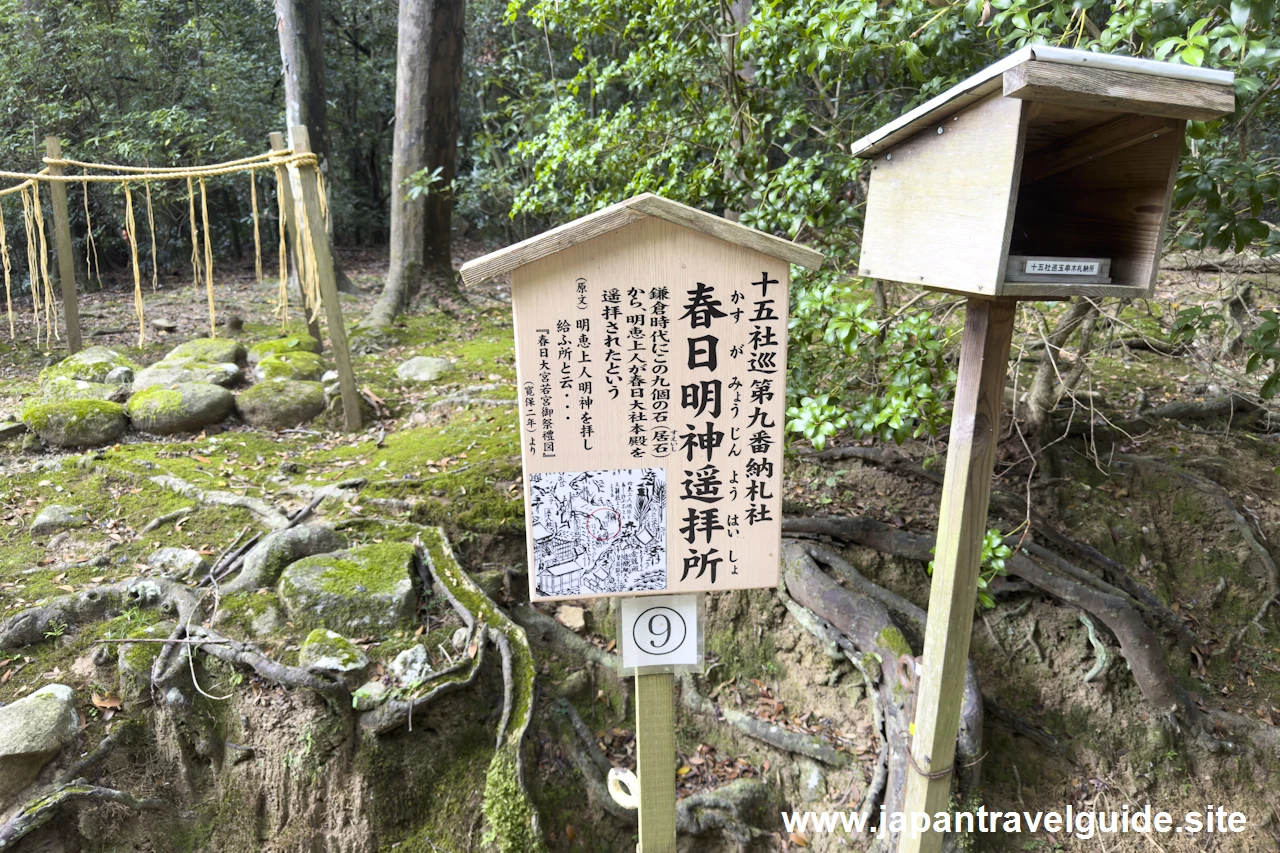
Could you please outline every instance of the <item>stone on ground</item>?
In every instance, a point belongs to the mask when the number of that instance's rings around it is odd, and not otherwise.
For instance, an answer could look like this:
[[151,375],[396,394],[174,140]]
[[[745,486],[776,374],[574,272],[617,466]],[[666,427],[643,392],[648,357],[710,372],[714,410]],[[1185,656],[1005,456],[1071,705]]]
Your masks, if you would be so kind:
[[93,447],[113,442],[123,434],[128,423],[124,407],[116,403],[96,400],[74,400],[61,402],[35,404],[24,410],[22,419],[30,431],[36,434],[46,444],[57,447]]
[[299,652],[299,662],[304,668],[346,676],[363,672],[368,666],[369,660],[366,654],[357,646],[344,636],[327,629],[314,629],[305,639]]
[[389,687],[381,681],[371,681],[361,685],[352,695],[354,709],[361,712],[373,710],[386,702],[389,697]]
[[81,351],[45,368],[39,376],[42,384],[56,377],[62,377],[90,382],[104,382],[111,371],[119,367],[126,367],[136,371],[140,366],[115,349],[103,346],[93,346]]
[[402,363],[396,370],[396,376],[400,379],[406,381],[431,382],[438,379],[451,369],[452,365],[448,359],[424,356],[416,356]]
[[564,626],[575,632],[582,633],[586,628],[586,613],[585,608],[575,605],[562,605],[557,610],[556,617]]
[[134,368],[122,365],[114,368],[106,374],[104,381],[107,384],[111,384],[123,386],[131,386],[134,381],[135,373]]
[[60,749],[74,739],[80,726],[72,688],[61,684],[50,684],[0,709],[0,812],[4,811],[10,799],[33,781]]
[[248,351],[248,359],[251,364],[256,364],[261,360],[273,355],[303,351],[319,355],[323,351],[319,341],[307,334],[297,334],[256,344]]
[[41,389],[41,397],[44,402],[58,402],[70,400],[89,399],[105,400],[112,402],[122,403],[128,398],[128,388],[124,385],[105,382],[91,382],[63,377],[54,377],[44,383]]
[[414,547],[408,543],[384,543],[363,546],[302,559],[284,569],[279,586],[279,596],[291,621],[302,629],[326,628],[348,634],[384,632],[394,628],[411,626],[416,606],[416,596],[411,579],[417,557]]
[[283,429],[298,426],[311,420],[324,411],[325,403],[323,386],[318,382],[283,379],[275,379],[257,383],[239,395],[236,400],[237,409],[245,422],[256,427],[268,429]]
[[278,378],[312,381],[319,381],[324,374],[324,364],[321,356],[305,351],[299,351],[275,354],[261,359],[253,369],[253,375],[256,381]]
[[181,343],[167,354],[164,360],[191,359],[211,363],[227,363],[244,364],[247,354],[244,345],[232,339],[198,338]]
[[129,400],[126,409],[135,428],[145,432],[163,435],[185,432],[195,432],[221,421],[231,414],[235,407],[235,397],[229,390],[214,384],[184,382],[171,386],[151,386],[134,394]]
[[133,387],[136,392],[155,386],[167,387],[182,383],[210,383],[222,386],[232,385],[243,377],[240,367],[233,362],[213,362],[191,357],[177,357],[164,359],[138,372],[134,378]]
[[403,651],[394,659],[390,666],[391,672],[401,686],[410,689],[421,684],[433,671],[429,655],[425,646],[418,644]]
[[83,508],[55,504],[45,505],[36,517],[31,526],[31,533],[35,536],[41,536],[48,535],[62,531],[85,526],[89,521]]
[[166,318],[155,318],[150,321],[150,325],[157,330],[165,332],[175,332],[178,328],[178,324],[175,322]]
[[319,524],[302,524],[271,533],[264,537],[246,554],[240,573],[231,581],[222,585],[223,593],[229,595],[239,592],[251,592],[274,585],[285,567],[290,563],[301,558],[336,551],[342,547],[343,542],[330,526]]
[[170,575],[183,580],[192,580],[203,577],[210,569],[209,563],[200,552],[188,548],[162,547],[152,552],[145,560],[148,565],[166,575]]

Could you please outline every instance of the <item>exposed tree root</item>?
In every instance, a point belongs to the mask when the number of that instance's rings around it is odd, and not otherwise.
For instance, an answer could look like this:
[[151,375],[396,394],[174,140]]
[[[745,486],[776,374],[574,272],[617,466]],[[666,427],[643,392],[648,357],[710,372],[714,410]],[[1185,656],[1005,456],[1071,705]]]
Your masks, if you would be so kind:
[[346,685],[339,680],[301,668],[280,663],[268,657],[253,645],[225,637],[208,628],[193,626],[188,629],[188,637],[193,640],[200,641],[198,646],[187,646],[188,649],[197,648],[206,654],[232,665],[250,668],[261,677],[285,686],[310,690],[326,698],[337,708],[347,710],[351,707],[350,694]]
[[171,617],[180,621],[187,619],[197,606],[197,599],[189,588],[173,580],[162,578],[134,579],[86,590],[56,598],[13,615],[0,622],[0,649],[16,649],[43,641],[52,623],[71,626],[98,621],[133,606],[156,607]]
[[165,806],[164,801],[157,799],[139,799],[128,793],[114,789],[84,784],[71,783],[28,803],[13,817],[0,827],[0,851],[5,851],[14,847],[22,838],[51,821],[63,805],[69,802],[84,800],[122,805],[135,810],[156,810]]
[[[1113,583],[1139,602],[1141,609],[1177,638],[1178,646],[1187,653],[1195,641],[1183,621],[1148,589],[1134,579],[1123,564],[1088,544],[1074,539],[1060,532],[1041,515],[1029,506],[1027,497],[999,489],[992,489],[991,502],[1012,517],[1031,521],[1033,533],[1042,537],[1061,551],[1075,553],[1104,571]],[[853,459],[876,465],[892,472],[925,480],[940,486],[943,482],[943,474],[929,470],[902,456],[874,448],[840,447],[814,454],[812,458],[821,461],[834,461]],[[818,526],[811,530],[799,525],[794,531],[828,535]],[[802,518],[787,518],[787,524],[803,525],[814,520]],[[1032,547],[1024,542],[1023,548]]]
[[716,789],[700,792],[679,801],[676,808],[676,827],[679,834],[699,836],[720,832],[739,844],[745,846],[764,833],[754,827],[767,823],[769,815],[776,817],[776,811],[772,813],[768,786],[758,779],[738,779]]
[[423,563],[440,588],[453,600],[474,615],[476,624],[486,626],[493,636],[502,656],[504,687],[503,706],[495,753],[486,776],[484,813],[498,840],[501,853],[544,850],[537,813],[525,787],[522,754],[523,740],[532,716],[536,673],[530,648],[524,630],[507,616],[461,568],[453,554],[443,530],[439,528],[425,528],[423,540]]
[[328,527],[321,525],[296,525],[296,520],[290,520],[286,526],[263,537],[241,556],[233,556],[222,569],[214,568],[209,575],[215,579],[230,574],[239,564],[242,568],[239,575],[229,583],[222,585],[222,594],[227,595],[239,592],[250,592],[275,583],[283,569],[290,563],[304,557],[331,552],[343,546],[340,538]]
[[[902,809],[908,763],[908,733],[914,710],[915,679],[905,682],[898,674],[898,662],[905,657],[914,665],[907,642],[881,602],[867,594],[840,586],[818,566],[808,544],[792,540],[783,540],[783,578],[789,595],[800,605],[808,609],[843,636],[842,646],[856,654],[856,661],[878,687],[879,703],[883,714],[884,742],[888,748],[884,808],[890,812]],[[963,704],[960,735],[957,740],[956,766],[962,770],[960,781],[964,790],[977,783],[982,733],[982,706],[975,668],[970,664],[966,679],[966,696]]]
[[180,478],[169,475],[158,475],[148,478],[155,484],[207,505],[239,507],[251,513],[270,529],[275,530],[287,527],[289,520],[285,515],[265,501],[260,499],[219,490],[205,490]]
[[584,731],[585,725],[568,700],[560,700],[551,706],[564,722],[559,728],[559,740],[583,778],[589,799],[593,807],[606,812],[630,826],[638,824],[638,811],[624,807],[615,801],[608,790],[606,780],[609,767],[608,760],[599,749],[589,731]]
[[805,733],[798,733],[732,708],[718,705],[700,694],[690,674],[684,673],[679,676],[683,702],[689,710],[726,722],[748,736],[783,752],[801,755],[836,767],[845,766],[849,763],[848,756],[816,736]]
[[[1190,719],[1196,710],[1189,697],[1172,676],[1157,637],[1128,600],[1085,585],[1071,577],[1051,571],[1040,562],[1025,554],[1016,554],[1006,562],[1009,571],[1044,591],[1101,619],[1116,637],[1138,685],[1145,698],[1171,721],[1175,712],[1181,712]],[[812,532],[819,527],[829,535],[899,556],[926,562],[932,558],[934,537],[906,532],[871,519],[856,517],[846,519],[830,517],[821,519],[784,519],[783,528],[786,533],[798,527],[805,532]]]
[[153,519],[143,526],[139,531],[140,534],[145,534],[153,531],[168,523],[174,522],[190,514],[194,511],[194,507],[188,506],[159,516]]

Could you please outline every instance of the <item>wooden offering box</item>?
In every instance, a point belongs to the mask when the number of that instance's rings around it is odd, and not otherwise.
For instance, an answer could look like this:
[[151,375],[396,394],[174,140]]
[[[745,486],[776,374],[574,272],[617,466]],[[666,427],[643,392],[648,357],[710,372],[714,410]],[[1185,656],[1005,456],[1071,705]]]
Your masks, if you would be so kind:
[[[1075,295],[1147,297],[1152,291],[1187,120],[1214,120],[1235,109],[1232,73],[1046,46],[1026,47],[853,144],[852,155],[873,160],[859,273],[864,276],[973,295],[1049,299]],[[1095,274],[1050,263],[1099,265]]]
[[789,264],[817,268],[823,259],[816,251],[646,193],[464,265],[461,273],[467,285],[510,272],[519,399],[531,596],[539,600],[776,587],[779,569]]

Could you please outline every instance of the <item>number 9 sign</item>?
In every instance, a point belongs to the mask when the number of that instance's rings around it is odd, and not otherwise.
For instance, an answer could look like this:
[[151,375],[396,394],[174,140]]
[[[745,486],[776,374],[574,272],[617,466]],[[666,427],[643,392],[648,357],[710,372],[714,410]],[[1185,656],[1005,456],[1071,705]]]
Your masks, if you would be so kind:
[[620,610],[621,665],[623,674],[670,671],[677,667],[688,667],[700,665],[702,661],[701,637],[698,628],[698,595],[669,595],[626,598],[622,600]]

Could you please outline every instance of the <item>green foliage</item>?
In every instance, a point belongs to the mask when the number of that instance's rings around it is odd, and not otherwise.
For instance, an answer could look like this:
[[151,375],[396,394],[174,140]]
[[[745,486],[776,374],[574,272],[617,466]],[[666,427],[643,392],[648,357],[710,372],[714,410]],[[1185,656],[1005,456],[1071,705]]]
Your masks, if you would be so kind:
[[1260,393],[1263,398],[1274,397],[1280,388],[1280,317],[1274,309],[1261,312],[1262,322],[1250,334],[1246,340],[1246,345],[1251,352],[1247,364],[1247,370],[1252,373],[1265,365],[1269,367],[1269,373],[1261,388]]
[[1280,239],[1266,223],[1280,193],[1273,151],[1279,117],[1273,95],[1280,56],[1280,31],[1275,0],[1137,0],[1054,2],[960,0],[940,6],[924,0],[902,0],[887,6],[868,0],[755,0],[736,21],[728,6],[612,0],[512,0],[501,19],[487,6],[476,19],[485,50],[477,53],[478,125],[470,140],[471,170],[458,180],[459,197],[481,224],[509,210],[508,236],[520,236],[648,190],[707,209],[739,212],[743,224],[812,244],[829,258],[824,270],[794,277],[788,429],[821,448],[838,430],[895,441],[933,433],[944,414],[951,377],[941,355],[951,339],[925,315],[886,316],[862,299],[853,280],[866,188],[864,164],[846,154],[856,139],[1018,47],[1043,43],[1229,70],[1235,72],[1238,112],[1225,120],[1192,124],[1179,175],[1172,233],[1184,247],[1280,252]]
[[[995,601],[987,590],[994,578],[1008,575],[1006,563],[1014,551],[1005,542],[1006,537],[997,529],[991,528],[985,533],[982,545],[981,568],[977,583],[977,598],[979,606],[986,609],[994,608]],[[930,561],[928,571],[932,575],[936,561]]]

